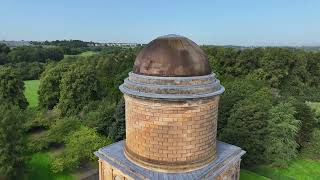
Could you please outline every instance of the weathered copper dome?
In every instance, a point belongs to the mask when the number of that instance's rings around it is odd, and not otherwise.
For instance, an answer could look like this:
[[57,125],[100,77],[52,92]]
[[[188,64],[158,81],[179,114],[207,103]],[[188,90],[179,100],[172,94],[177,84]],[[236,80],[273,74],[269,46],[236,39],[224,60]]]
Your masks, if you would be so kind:
[[166,36],[161,36],[147,44],[145,48],[141,50],[136,59],[134,64],[133,73],[152,76],[179,77],[198,76],[207,75],[211,74],[211,69],[209,65],[207,57],[197,44],[187,38],[182,36],[172,35],[168,35]]

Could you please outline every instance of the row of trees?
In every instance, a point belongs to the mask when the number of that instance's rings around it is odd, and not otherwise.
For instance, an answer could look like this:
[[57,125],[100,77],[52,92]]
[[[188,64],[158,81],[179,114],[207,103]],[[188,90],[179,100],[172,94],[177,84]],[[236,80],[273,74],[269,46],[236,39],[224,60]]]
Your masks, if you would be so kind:
[[63,59],[63,53],[62,49],[58,48],[44,48],[40,47],[24,46],[15,48],[11,50],[5,45],[1,43],[0,48],[0,52],[1,56],[0,60],[0,64],[3,64],[12,63],[12,64],[24,62],[30,63],[33,62],[45,63],[50,60],[53,61],[59,61]]
[[0,66],[9,66],[14,68],[21,76],[25,80],[38,79],[41,73],[42,73],[47,62],[54,61],[58,61],[62,60],[64,56],[63,52],[61,48],[53,48],[31,47],[27,46],[11,49],[4,44],[0,44]]
[[320,83],[320,52],[308,52],[301,50],[290,48],[258,48],[239,50],[228,48],[209,46],[204,46],[203,49],[208,54],[209,60],[215,72],[224,77],[235,78],[237,77],[250,76],[255,79],[267,81],[271,87],[286,90],[293,88],[297,92],[293,92],[298,95],[303,93],[304,86],[313,87],[318,87]]
[[320,94],[318,89],[320,88],[320,52],[308,52],[301,50],[290,48],[257,48],[240,50],[236,49],[211,46],[204,46],[203,49],[208,55],[212,68],[219,76],[226,88],[226,92],[222,95],[219,112],[219,122],[218,127],[219,138],[224,141],[237,145],[245,149],[247,153],[244,159],[244,165],[249,167],[260,164],[266,164],[270,163],[274,165],[285,166],[302,151],[316,152],[310,149],[320,146],[313,146],[310,144],[317,144],[316,140],[320,138],[316,136],[319,129],[319,122],[314,111],[304,101],[320,101]]
[[52,47],[60,47],[58,48],[62,49],[63,53],[67,55],[76,55],[86,51],[100,51],[103,49],[100,47],[90,47],[89,44],[94,44],[94,42],[87,42],[79,40],[57,40],[53,41],[49,41],[39,42],[35,41],[31,42],[31,44],[39,46]]

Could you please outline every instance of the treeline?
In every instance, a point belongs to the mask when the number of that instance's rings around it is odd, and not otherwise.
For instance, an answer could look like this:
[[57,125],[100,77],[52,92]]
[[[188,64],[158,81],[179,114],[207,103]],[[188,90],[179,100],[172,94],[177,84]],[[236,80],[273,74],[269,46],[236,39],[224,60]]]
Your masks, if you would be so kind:
[[31,44],[39,46],[58,47],[62,50],[65,55],[77,55],[86,51],[100,51],[104,48],[102,47],[90,47],[89,44],[94,44],[94,42],[87,42],[79,40],[56,40],[54,41],[49,41],[39,42],[35,41],[31,42]]
[[247,153],[243,160],[243,165],[247,167],[264,164],[271,164],[277,166],[286,166],[295,158],[299,155],[312,152],[310,157],[316,159],[320,158],[319,148],[320,132],[320,115],[315,112],[312,108],[305,103],[307,101],[315,101],[320,102],[320,53],[303,51],[295,49],[283,48],[259,48],[239,50],[228,48],[205,46],[203,48],[208,56],[213,70],[217,73],[223,84],[226,88],[226,92],[222,95],[219,109],[218,128],[218,135],[219,139],[243,148]]
[[258,80],[265,81],[269,84],[271,88],[277,89],[283,95],[292,95],[308,100],[319,101],[320,93],[318,89],[320,85],[320,52],[309,52],[292,48],[258,48],[239,50],[213,46],[204,46],[203,49],[208,56],[212,68],[222,79],[227,81],[230,79],[247,77]]
[[61,60],[65,57],[61,48],[49,48],[37,47],[25,46],[12,49],[3,44],[0,44],[0,66],[9,66],[15,68],[20,75],[21,75],[23,80],[38,79],[40,74],[42,73],[46,64],[47,63],[52,61],[56,62]]
[[55,41],[51,42],[56,46],[46,46],[45,47],[46,43],[42,44],[38,44],[34,42],[38,46],[24,46],[11,49],[7,46],[3,44],[0,44],[0,65],[10,66],[16,69],[21,75],[24,80],[32,80],[40,78],[40,74],[44,71],[44,67],[50,62],[56,62],[61,61],[64,57],[64,55],[77,55],[84,52],[89,51],[102,51],[103,48],[99,47],[87,47],[86,42],[76,40],[74,41]]
[[57,46],[64,47],[75,48],[88,47],[88,44],[93,42],[87,42],[79,40],[56,40],[54,41],[46,41],[42,42],[32,41],[31,44],[36,45],[42,45]]

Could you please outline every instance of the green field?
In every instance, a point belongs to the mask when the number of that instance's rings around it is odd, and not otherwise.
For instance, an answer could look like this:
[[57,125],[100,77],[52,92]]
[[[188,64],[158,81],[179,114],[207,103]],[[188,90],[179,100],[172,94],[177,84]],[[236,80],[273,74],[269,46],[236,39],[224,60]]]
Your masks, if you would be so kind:
[[268,180],[270,179],[265,177],[250,171],[243,169],[242,169],[240,173],[240,180]]
[[25,85],[25,93],[24,91],[25,97],[26,97],[28,102],[29,102],[29,107],[37,107],[38,103],[38,96],[37,92],[39,87],[40,81],[38,80],[30,80],[28,81],[24,81]]
[[88,57],[93,55],[97,54],[97,52],[91,51],[88,51],[81,53],[80,56]]
[[55,174],[51,172],[50,167],[51,158],[49,154],[50,153],[37,153],[33,155],[32,155],[31,159],[27,165],[30,170],[28,177],[28,179],[35,180],[73,180],[74,178],[72,176],[65,173],[63,173]]
[[320,115],[320,102],[306,102],[308,105],[309,106],[313,109],[314,109],[317,115]]
[[256,173],[272,179],[289,179],[310,180],[316,180],[320,179],[320,161],[316,161],[305,159],[298,159],[289,164],[291,165],[287,168],[275,168],[268,166],[264,166],[258,167],[253,170],[252,171]]
[[91,51],[87,51],[82,53],[81,53],[77,55],[68,55],[64,55],[64,57],[68,57],[69,56],[69,57],[76,56],[89,57],[94,55],[98,53],[97,52]]

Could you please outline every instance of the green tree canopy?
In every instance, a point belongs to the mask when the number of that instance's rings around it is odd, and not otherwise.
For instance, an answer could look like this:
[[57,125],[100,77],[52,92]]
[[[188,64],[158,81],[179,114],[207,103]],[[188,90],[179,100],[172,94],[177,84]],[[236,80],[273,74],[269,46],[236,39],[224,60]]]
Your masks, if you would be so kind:
[[64,73],[61,80],[60,89],[60,97],[58,107],[61,111],[62,116],[77,115],[82,109],[85,106],[92,101],[99,99],[98,92],[98,81],[96,75],[95,67],[93,63],[87,60],[80,60],[75,63],[69,66],[68,71]]
[[61,172],[65,170],[71,170],[78,167],[79,166],[81,162],[88,160],[95,160],[96,157],[94,156],[93,152],[104,146],[105,146],[111,143],[109,139],[102,137],[91,128],[85,127],[83,126],[78,130],[73,133],[67,138],[65,150],[59,156],[54,159],[52,166],[52,170],[55,172]]
[[49,64],[46,68],[46,70],[42,73],[40,81],[40,84],[38,92],[39,96],[39,107],[43,109],[47,109],[49,110],[51,109],[58,104],[60,96],[60,86],[62,77],[64,72],[68,71],[69,64],[67,63],[60,63],[56,65],[54,64]]
[[14,68],[10,67],[1,67],[0,65],[0,102],[3,103],[9,103],[13,105],[16,105],[23,109],[25,109],[28,105],[28,103],[24,95],[24,83],[19,75],[19,74]]
[[268,125],[267,120],[269,115],[268,112],[272,106],[272,96],[270,90],[266,88],[262,88],[248,97],[236,103],[232,109],[225,128],[223,128],[220,136],[222,140],[240,147],[247,151],[244,160],[244,164],[249,166],[262,163],[266,161],[264,154],[266,144],[265,141],[267,136],[268,130]]
[[111,141],[115,142],[119,141],[125,138],[125,107],[124,98],[122,98],[117,105],[114,115],[114,118],[115,120],[112,124],[111,128],[109,132],[109,137],[113,140]]
[[265,141],[265,144],[267,144],[265,154],[266,159],[274,165],[279,166],[287,166],[290,161],[297,156],[297,151],[298,145],[295,140],[297,137],[300,127],[300,121],[295,119],[294,115],[295,113],[294,107],[289,103],[279,103],[279,104],[270,109],[267,128],[268,128],[268,137]]
[[20,174],[21,176],[21,170],[23,170],[26,160],[26,138],[25,132],[23,126],[25,122],[25,116],[23,112],[19,107],[6,104],[2,104],[0,107],[0,179],[5,177],[10,178],[16,177]]

